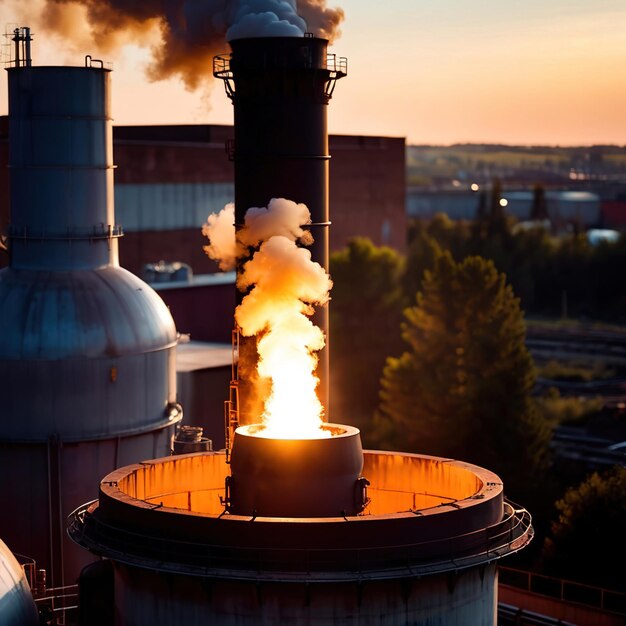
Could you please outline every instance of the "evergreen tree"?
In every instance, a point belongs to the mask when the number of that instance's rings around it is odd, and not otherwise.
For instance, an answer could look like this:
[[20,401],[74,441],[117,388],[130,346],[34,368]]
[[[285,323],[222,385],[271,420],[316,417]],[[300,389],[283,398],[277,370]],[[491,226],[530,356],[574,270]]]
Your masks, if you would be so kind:
[[427,272],[415,306],[406,310],[403,337],[410,349],[398,358],[389,358],[383,373],[380,414],[377,423],[381,444],[416,452],[463,459],[489,468],[503,477],[509,493],[519,498],[526,495],[526,488],[545,467],[549,434],[535,409],[530,397],[535,378],[534,364],[525,346],[525,327],[518,300],[492,262],[478,257],[469,257],[457,264],[447,252],[438,259],[433,272]]
[[416,221],[410,225],[409,234],[409,241],[407,249],[406,263],[406,267],[403,279],[405,294],[411,294],[411,298],[420,289],[425,271],[432,269],[434,267],[435,261],[442,253],[442,245],[439,239],[430,235],[428,225],[421,222]]
[[548,574],[622,591],[626,588],[626,573],[623,566],[626,561],[626,543],[623,539],[623,533],[626,526],[626,468],[617,466],[605,474],[594,473],[578,486],[570,488],[556,504],[558,518],[552,525],[551,534],[544,543],[543,556],[543,568]]
[[486,190],[481,190],[478,197],[478,201],[474,217],[471,226],[471,240],[474,248],[477,248],[487,235],[488,205],[488,200]]
[[489,209],[487,219],[487,238],[492,239],[498,237],[504,242],[509,237],[510,233],[507,220],[507,215],[502,204],[502,183],[497,177],[493,182],[490,196]]
[[543,221],[549,219],[546,196],[544,187],[540,184],[534,185],[533,194],[533,198],[529,218],[532,221]]
[[376,410],[378,402],[378,385],[386,357],[392,354],[399,354],[402,349],[400,326],[405,303],[402,287],[404,261],[396,251],[387,247],[376,247],[368,238],[356,237],[349,242],[346,248],[333,254],[330,264],[333,281],[332,298],[330,309],[331,393],[331,419],[361,427],[365,438],[368,430],[367,424]]

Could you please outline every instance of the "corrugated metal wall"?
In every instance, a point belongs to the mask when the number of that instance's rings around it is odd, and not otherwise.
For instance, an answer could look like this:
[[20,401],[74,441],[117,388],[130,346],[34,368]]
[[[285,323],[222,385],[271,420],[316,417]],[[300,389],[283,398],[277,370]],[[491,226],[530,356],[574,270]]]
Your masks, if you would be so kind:
[[115,201],[117,221],[123,225],[125,232],[145,231],[159,231],[186,228],[201,228],[206,221],[209,214],[218,212],[229,202],[234,200],[234,183],[171,183],[149,184],[115,184]]

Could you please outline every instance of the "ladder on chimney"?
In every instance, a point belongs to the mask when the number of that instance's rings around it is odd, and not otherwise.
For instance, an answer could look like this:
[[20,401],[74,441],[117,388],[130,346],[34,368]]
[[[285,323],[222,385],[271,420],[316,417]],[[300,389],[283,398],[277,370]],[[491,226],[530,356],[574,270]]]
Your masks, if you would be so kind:
[[224,402],[225,437],[226,463],[230,465],[230,453],[235,431],[239,425],[239,390],[238,367],[239,343],[239,328],[236,326],[232,331],[231,336],[232,354],[231,377],[229,388],[229,399]]

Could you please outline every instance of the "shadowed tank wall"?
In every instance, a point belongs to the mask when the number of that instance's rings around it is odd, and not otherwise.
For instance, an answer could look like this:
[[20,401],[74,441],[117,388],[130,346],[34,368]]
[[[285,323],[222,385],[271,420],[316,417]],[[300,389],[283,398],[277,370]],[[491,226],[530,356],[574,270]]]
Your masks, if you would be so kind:
[[497,602],[496,565],[492,563],[475,569],[423,578],[318,584],[232,581],[215,579],[200,579],[127,567],[115,562],[115,599],[116,625],[141,626],[148,623],[157,626],[183,623],[190,626],[213,623],[222,625],[255,626],[259,624],[305,626],[349,625],[372,626],[493,626]]

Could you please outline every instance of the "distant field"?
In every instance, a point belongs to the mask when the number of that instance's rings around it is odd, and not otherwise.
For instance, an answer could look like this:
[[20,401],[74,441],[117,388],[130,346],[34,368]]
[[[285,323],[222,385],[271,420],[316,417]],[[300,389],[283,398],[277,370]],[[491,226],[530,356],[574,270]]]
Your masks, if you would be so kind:
[[610,154],[602,156],[606,162],[622,167],[626,167],[626,154]]
[[424,164],[437,167],[475,167],[480,164],[514,168],[545,166],[567,165],[570,160],[570,156],[564,153],[553,152],[553,153],[513,150],[480,151],[461,148],[425,148],[409,146],[407,154],[407,164],[417,166]]
[[612,146],[577,147],[536,147],[468,144],[451,146],[407,146],[407,173],[408,183],[413,185],[428,184],[436,177],[441,177],[453,179],[464,173],[468,176],[485,174],[489,176],[507,175],[515,171],[530,171],[544,172],[561,176],[567,175],[572,168],[576,169],[592,167],[596,173],[621,173],[626,167],[626,147]]

